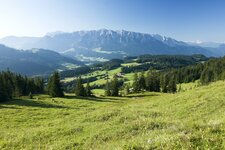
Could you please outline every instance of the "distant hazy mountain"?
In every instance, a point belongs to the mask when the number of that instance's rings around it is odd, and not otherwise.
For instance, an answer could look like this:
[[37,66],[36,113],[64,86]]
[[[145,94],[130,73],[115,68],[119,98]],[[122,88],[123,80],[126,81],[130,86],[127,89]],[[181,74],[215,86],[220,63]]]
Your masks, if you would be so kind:
[[202,47],[208,50],[209,51],[211,51],[214,55],[212,56],[224,56],[225,54],[225,43],[211,42],[204,42],[198,41],[196,42],[187,42],[189,45],[198,46]]
[[186,42],[190,45],[195,46],[200,46],[206,48],[216,48],[221,47],[219,46],[223,44],[224,43],[212,42],[205,42],[197,41],[195,42]]
[[68,56],[86,60],[102,60],[114,58],[121,58],[125,56],[129,56],[145,54],[183,54],[187,55],[196,54],[203,54],[207,56],[212,56],[216,55],[213,52],[201,47],[197,46],[193,46],[188,44],[184,42],[178,41],[171,38],[158,35],[147,34],[134,32],[124,31],[117,31],[102,29],[103,30],[80,31],[75,32],[71,33],[58,32],[54,33],[50,33],[43,37],[36,38],[32,37],[7,37],[0,40],[0,43],[17,48],[25,49],[36,48],[41,48],[54,50]]
[[213,48],[215,47],[208,47],[207,49],[213,52],[217,55],[220,56],[224,56],[225,54],[225,44],[223,44],[219,45],[220,46]]
[[41,49],[34,49],[25,51],[19,50],[18,50],[4,46],[5,45],[0,45],[0,70],[6,70],[7,68],[13,71],[24,74],[29,75],[33,75],[49,73],[57,69],[65,69],[67,65],[82,65],[82,63],[78,61],[66,57],[61,55],[60,54],[53,51]]

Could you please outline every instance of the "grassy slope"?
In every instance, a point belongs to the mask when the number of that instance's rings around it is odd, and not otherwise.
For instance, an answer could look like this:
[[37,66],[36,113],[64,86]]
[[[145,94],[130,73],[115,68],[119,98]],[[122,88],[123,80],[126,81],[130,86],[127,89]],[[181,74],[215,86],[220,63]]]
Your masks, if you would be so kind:
[[[107,71],[110,79],[112,79],[113,76],[117,73],[121,72],[121,67],[118,67],[118,68],[110,70],[109,71],[105,70],[100,71],[96,71],[86,74],[85,74],[80,77],[84,78],[95,77],[99,76],[100,75],[104,75]],[[96,84],[101,85],[106,83],[106,80],[105,79],[101,79],[98,77],[98,80],[94,81],[95,82],[90,82],[90,85]],[[140,65],[140,63],[133,62],[131,63],[124,63],[120,65],[122,66],[133,66]],[[76,77],[66,77],[66,78],[61,81],[63,82],[70,82],[76,80]],[[125,74],[125,76],[124,77],[129,80],[132,80],[133,76],[134,73],[128,73],[130,74]]]
[[[97,76],[107,74],[105,73],[108,72],[109,78],[112,79],[115,74],[121,72],[121,67],[120,67],[112,70],[107,71],[105,70],[99,71],[95,71],[91,73],[90,73],[80,76],[84,79],[90,77],[96,77],[96,75],[98,79],[98,80],[91,82],[90,81],[90,85],[96,84],[98,85],[102,85],[106,83],[106,79],[102,78],[100,78]],[[64,79],[63,78],[62,82],[69,82],[73,81],[77,79],[76,77],[68,77]],[[86,85],[85,83],[84,85]]]
[[148,149],[153,148],[162,149],[195,149],[198,147],[201,149],[225,149],[225,143],[225,82],[220,81],[207,86],[194,88],[191,90],[174,94],[147,93],[138,95],[132,95],[126,98],[114,98],[108,97],[104,98],[82,99],[78,99],[74,97],[70,97],[63,99],[57,98],[58,103],[54,103],[47,96],[43,96],[37,100],[16,100],[6,103],[0,105],[0,149],[88,149]]

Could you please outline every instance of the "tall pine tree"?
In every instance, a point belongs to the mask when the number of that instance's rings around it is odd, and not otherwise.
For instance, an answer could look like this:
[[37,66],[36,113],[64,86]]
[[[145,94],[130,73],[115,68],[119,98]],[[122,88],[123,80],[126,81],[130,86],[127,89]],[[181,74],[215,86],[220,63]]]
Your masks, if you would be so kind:
[[162,74],[160,80],[160,85],[163,93],[167,93],[168,91],[168,82],[169,84],[168,74]]
[[61,89],[60,77],[58,72],[54,72],[54,73],[50,78],[48,84],[48,92],[51,97],[63,97],[64,95],[62,88]]
[[0,102],[5,101],[8,99],[6,92],[5,85],[4,85],[2,77],[0,75]]
[[173,93],[175,93],[177,91],[176,78],[173,76],[172,76],[169,81],[168,84],[168,92]]
[[146,89],[146,85],[144,73],[143,71],[139,76],[138,81],[138,89],[139,91],[142,90]]
[[107,79],[105,87],[105,96],[111,96],[111,90],[109,81]]
[[89,84],[89,81],[88,81],[85,89],[86,91],[86,96],[90,97],[91,96],[92,96],[91,88]]
[[78,78],[76,81],[75,88],[75,92],[76,96],[82,96],[82,97],[86,96],[86,92],[84,87],[82,83],[82,79],[83,78],[79,77]]
[[111,92],[111,96],[118,96],[119,94],[119,87],[118,80],[116,75],[115,74],[111,83],[111,88],[112,88]]
[[149,91],[160,92],[160,82],[159,75],[155,70],[151,70],[149,71],[148,71],[146,79],[146,89]]
[[133,90],[133,92],[138,92],[139,90],[139,86],[138,83],[139,85],[138,80],[138,76],[136,72],[135,72],[132,86]]

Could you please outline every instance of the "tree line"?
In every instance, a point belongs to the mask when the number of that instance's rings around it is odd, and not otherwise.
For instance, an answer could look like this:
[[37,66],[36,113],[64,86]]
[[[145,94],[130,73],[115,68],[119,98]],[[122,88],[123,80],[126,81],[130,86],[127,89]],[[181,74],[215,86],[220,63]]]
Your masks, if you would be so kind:
[[[52,76],[50,78],[48,82],[47,89],[48,94],[52,97],[63,97],[64,95],[64,91],[62,87],[62,85],[60,81],[60,74],[58,72],[54,72]],[[86,87],[83,86],[83,82],[84,83],[81,77],[80,78],[79,76],[75,82],[73,89],[75,94],[76,94],[76,96],[88,97],[93,96],[91,90],[89,83],[89,81],[87,81],[87,83]]]
[[197,80],[200,80],[200,83],[203,85],[209,84],[209,83],[220,80],[224,80],[225,78],[225,57],[221,58],[217,58],[211,59],[210,60],[203,63],[200,63],[196,65],[193,65],[185,67],[179,69],[175,69],[168,71],[164,71],[164,74],[169,74],[175,78],[176,78],[177,83],[184,83],[193,82]]
[[162,74],[161,72],[154,70],[149,70],[145,76],[144,72],[143,72],[138,75],[137,73],[134,74],[134,78],[131,90],[131,92],[137,93],[138,92],[144,91],[157,92],[171,93],[175,93],[177,90],[176,79],[175,77],[168,74]]
[[122,72],[125,73],[138,72],[142,71],[146,71],[150,69],[161,70],[165,70],[173,68],[180,68],[188,66],[197,64],[197,63],[206,61],[210,58],[208,58],[203,55],[197,55],[198,54],[189,56],[181,55],[143,55],[138,57],[136,61],[137,63],[141,63],[140,65],[132,66],[123,66],[122,68]]
[[[202,85],[206,85],[212,82],[225,79],[225,57],[221,58],[212,58],[204,63],[205,58],[206,57],[204,57],[200,55],[194,55],[195,62],[196,61],[204,61],[193,65],[189,65],[185,67],[179,68],[171,68],[168,70],[163,69],[158,71],[152,70],[148,71],[147,75],[145,77],[144,73],[139,74],[135,73],[133,83],[130,89],[131,92],[150,91],[170,93],[175,93],[177,90],[177,84],[184,83],[195,82],[193,81],[199,80]],[[129,91],[127,90],[127,86],[124,86],[126,91]]]
[[109,83],[109,80],[107,80],[105,87],[105,96],[119,96],[119,87],[121,86],[118,81],[118,79],[116,75],[115,74],[113,78]]
[[175,77],[168,74],[162,74],[161,72],[154,70],[149,70],[145,76],[145,73],[143,72],[134,74],[133,81],[132,85],[128,84],[118,84],[120,83],[116,75],[115,75],[111,81],[107,81],[105,85],[105,96],[121,96],[120,90],[121,92],[121,90],[125,91],[122,93],[125,95],[132,93],[136,93],[145,91],[156,92],[173,93],[177,92],[177,88],[176,79]]
[[8,70],[9,71],[4,71],[0,72],[0,101],[6,101],[15,97],[19,97],[24,95],[35,94],[43,93],[44,91],[44,81],[43,79],[39,77],[33,78],[28,78],[28,77],[13,73]]

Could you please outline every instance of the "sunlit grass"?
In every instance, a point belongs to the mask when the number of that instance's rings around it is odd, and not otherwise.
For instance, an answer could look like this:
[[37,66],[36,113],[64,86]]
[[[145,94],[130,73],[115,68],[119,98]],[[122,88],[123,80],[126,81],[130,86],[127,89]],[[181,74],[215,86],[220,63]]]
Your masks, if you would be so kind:
[[130,63],[126,63],[120,64],[123,66],[137,66],[141,64],[136,62],[132,62]]
[[[58,102],[53,102],[50,97],[43,95],[34,96],[32,100],[25,97],[5,103],[0,104],[0,149],[225,149],[225,93],[225,82],[220,81],[207,86],[197,87],[194,89],[174,94],[151,93],[135,94],[128,97],[108,97],[86,98],[78,98],[72,95],[62,98],[54,98]],[[92,92],[101,94],[102,90],[95,90]]]

